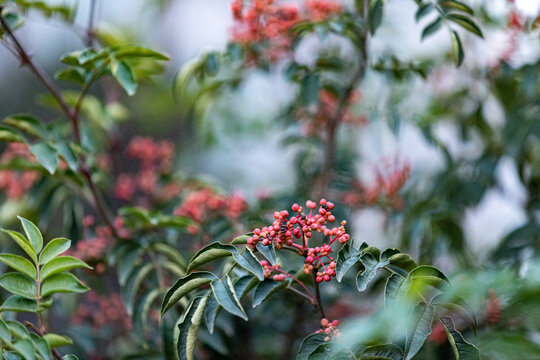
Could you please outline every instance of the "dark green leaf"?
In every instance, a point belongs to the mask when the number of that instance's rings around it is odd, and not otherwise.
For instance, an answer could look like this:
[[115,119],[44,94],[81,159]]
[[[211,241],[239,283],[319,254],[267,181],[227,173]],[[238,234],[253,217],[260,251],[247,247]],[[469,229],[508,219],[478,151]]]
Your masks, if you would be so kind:
[[33,247],[31,243],[21,234],[15,231],[7,230],[2,229],[2,231],[6,233],[25,251],[36,264],[38,263],[37,257]]
[[308,360],[310,355],[320,346],[326,343],[324,340],[327,335],[322,333],[316,333],[308,336],[304,338],[298,351],[296,356],[296,360]]
[[26,338],[20,340],[13,344],[13,348],[21,355],[23,356],[25,360],[35,360],[36,358],[36,353],[35,355],[36,350],[33,343],[30,339]]
[[458,34],[455,30],[452,30],[450,34],[451,36],[453,53],[456,64],[458,67],[462,64],[464,57],[464,52],[462,43],[460,38]]
[[451,13],[447,15],[448,19],[459,25],[470,32],[480,37],[481,38],[483,38],[483,34],[480,28],[472,19],[467,16],[459,14]]
[[135,267],[128,277],[125,286],[121,290],[121,296],[126,308],[128,315],[132,315],[133,308],[133,304],[135,297],[140,285],[145,277],[149,274],[154,270],[152,263],[147,263]]
[[387,264],[377,261],[370,252],[366,252],[365,254],[361,256],[361,261],[364,267],[364,270],[359,272],[356,280],[358,291],[364,291],[369,283],[373,280],[376,274],[377,270],[385,266]]
[[35,156],[38,163],[44,167],[50,174],[54,174],[58,166],[59,162],[59,158],[56,150],[49,145],[45,143],[37,143],[29,147],[31,153]]
[[387,360],[385,359],[392,360],[403,360],[403,353],[402,349],[398,346],[393,344],[384,344],[382,345],[371,346],[362,352],[361,360]]
[[421,19],[431,12],[434,8],[433,4],[430,2],[420,5],[415,15],[415,18],[416,22],[420,21]]
[[453,350],[456,360],[480,360],[480,354],[477,348],[473,345],[469,343],[465,340],[460,332],[455,329],[455,326],[451,318],[447,317],[442,317],[438,320],[440,320],[444,327]]
[[169,309],[177,303],[182,298],[187,294],[202,285],[211,283],[214,280],[218,278],[215,275],[209,272],[196,272],[179,279],[167,292],[162,303],[161,310],[161,317]]
[[473,9],[469,7],[469,6],[462,2],[454,0],[444,0],[438,2],[441,7],[446,10],[458,10],[469,14],[470,15],[474,15],[474,13]]
[[285,287],[287,283],[283,282],[277,282],[270,279],[266,279],[259,283],[255,289],[253,296],[253,307],[257,307],[268,298],[275,292]]
[[234,246],[230,245],[225,245],[218,242],[215,242],[206,246],[197,252],[192,258],[189,263],[188,267],[186,271],[189,272],[204,264],[217,259],[224,257],[231,256],[234,252],[238,253],[238,251]]
[[247,316],[244,311],[236,294],[233,286],[228,275],[225,278],[212,281],[211,285],[213,293],[217,301],[224,309],[232,314],[240,317],[247,321]]
[[203,318],[205,307],[209,297],[208,295],[203,297],[195,297],[185,312],[185,314],[182,320],[178,326],[180,331],[177,345],[179,360],[193,360],[198,331]]
[[4,341],[5,342],[11,342],[11,334],[7,324],[5,322],[1,317],[0,320],[0,339]]
[[425,27],[422,33],[421,38],[423,40],[427,37],[428,37],[440,29],[441,26],[443,21],[441,17],[437,17],[437,19],[432,22]]
[[384,0],[370,0],[369,9],[369,26],[371,34],[374,35],[377,29],[380,25],[382,21],[383,16],[384,4],[385,6]]
[[137,88],[137,84],[130,66],[126,62],[122,61],[116,61],[111,64],[111,73],[126,92],[130,96],[134,95]]
[[277,260],[275,250],[273,243],[269,245],[265,246],[264,246],[259,242],[256,246],[257,250],[273,265],[275,265]]
[[427,305],[424,303],[419,303],[415,308],[412,315],[409,328],[407,333],[406,344],[405,342],[404,360],[410,360],[416,355],[423,345],[428,336],[431,332],[431,327],[434,313],[432,305]]
[[336,266],[336,277],[339,282],[341,281],[347,271],[357,263],[360,258],[361,253],[359,249],[354,248],[350,243],[346,243],[338,253],[338,256]]

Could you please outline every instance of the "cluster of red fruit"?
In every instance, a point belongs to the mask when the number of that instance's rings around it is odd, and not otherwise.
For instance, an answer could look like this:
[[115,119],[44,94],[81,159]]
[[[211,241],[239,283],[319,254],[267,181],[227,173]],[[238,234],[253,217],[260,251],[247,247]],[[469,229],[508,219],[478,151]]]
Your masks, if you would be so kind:
[[[40,173],[37,171],[20,171],[7,169],[0,171],[0,190],[4,191],[6,195],[9,199],[17,200],[24,196],[27,192],[40,177]],[[25,143],[9,143],[7,147],[0,158],[0,164],[7,164],[17,158],[21,158],[26,159],[32,162],[35,162],[35,157],[30,152]]]
[[404,186],[410,176],[410,164],[406,161],[401,161],[396,158],[392,161],[384,160],[382,166],[374,169],[375,174],[375,178],[372,184],[368,185],[358,179],[354,183],[355,190],[344,194],[342,200],[348,205],[354,207],[365,205],[369,206],[377,204],[390,207],[394,209],[401,209],[404,205],[403,200],[399,193],[400,189]]
[[[273,61],[289,55],[292,48],[292,40],[289,29],[302,20],[321,21],[342,11],[342,3],[332,0],[306,0],[302,13],[297,4],[291,3],[277,3],[273,0],[254,0],[249,2],[242,0],[233,0],[231,6],[235,23],[232,32],[232,41],[245,45],[264,44],[265,48],[263,56],[266,60]],[[251,58],[256,60],[258,55],[252,52]]]
[[[173,165],[175,150],[173,143],[167,140],[155,141],[149,137],[134,137],[127,146],[126,153],[127,157],[133,159],[138,160],[140,165],[137,174],[123,173],[118,175],[114,192],[115,197],[121,200],[128,201],[132,201],[139,190],[143,195],[163,197],[156,193],[158,181],[163,174],[167,174],[171,172]],[[166,196],[178,195],[180,188],[175,185],[174,189],[171,187],[167,187]],[[175,190],[171,194],[171,189]]]
[[174,215],[187,217],[194,221],[197,225],[188,227],[188,231],[193,234],[198,233],[199,229],[198,225],[200,225],[212,217],[217,216],[224,216],[230,219],[236,219],[247,210],[247,204],[243,196],[235,192],[229,196],[217,193],[210,187],[205,188],[189,193],[184,199],[181,205],[174,209]]
[[121,299],[120,295],[116,293],[112,294],[102,295],[98,294],[94,291],[91,291],[86,294],[84,303],[78,304],[77,308],[73,316],[72,321],[74,325],[88,324],[97,330],[107,327],[115,329],[117,333],[122,333],[131,329],[132,325],[131,319],[126,312]]
[[[346,221],[342,221],[340,226],[329,228],[327,224],[335,222],[335,217],[332,213],[335,204],[323,199],[319,201],[320,206],[316,212],[317,204],[309,199],[306,203],[306,207],[310,210],[308,214],[303,213],[304,208],[295,203],[290,209],[297,214],[289,217],[289,211],[285,210],[273,213],[275,219],[272,225],[255,229],[252,236],[247,240],[247,244],[253,248],[260,242],[263,246],[272,245],[277,249],[288,247],[294,249],[305,258],[304,271],[307,275],[315,269],[321,270],[316,273],[316,282],[329,281],[336,275],[334,258],[329,255],[333,252],[331,244],[337,241],[343,245],[350,239],[350,235],[346,233],[345,227]],[[321,233],[328,238],[328,242],[316,247],[310,247],[308,243],[315,232]],[[294,242],[299,239],[300,245]]]
[[339,337],[341,334],[337,327],[339,325],[339,321],[334,319],[331,323],[328,319],[324,318],[321,321],[321,329],[315,332],[318,333],[323,333],[327,335],[324,340],[327,341]]

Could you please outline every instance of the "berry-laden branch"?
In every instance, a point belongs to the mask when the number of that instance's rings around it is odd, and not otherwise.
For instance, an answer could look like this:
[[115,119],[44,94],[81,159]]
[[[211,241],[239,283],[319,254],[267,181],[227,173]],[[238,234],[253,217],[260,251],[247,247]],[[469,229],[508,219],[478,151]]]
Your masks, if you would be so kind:
[[[70,121],[72,127],[73,135],[77,144],[81,145],[80,121],[78,108],[74,108],[66,101],[57,85],[29,54],[22,45],[18,38],[12,31],[2,14],[3,7],[0,6],[0,23],[9,38],[13,43],[14,47],[22,66],[28,66],[38,79],[51,94]],[[90,190],[94,205],[97,211],[107,227],[109,227],[113,236],[118,239],[118,235],[103,200],[98,191],[96,186],[86,165],[85,156],[79,157],[79,166],[81,174],[85,179]]]
[[[305,292],[289,287],[288,288],[309,300],[319,313],[322,320],[326,318],[323,306],[319,287],[321,282],[329,282],[336,274],[336,263],[331,255],[333,251],[332,246],[336,241],[343,245],[350,240],[350,236],[345,229],[346,221],[342,221],[340,226],[331,227],[330,224],[337,220],[332,213],[335,204],[321,198],[318,210],[316,202],[309,200],[305,203],[309,213],[304,213],[304,208],[294,203],[291,208],[296,215],[290,215],[288,210],[273,213],[275,220],[271,225],[254,229],[253,234],[246,243],[255,250],[259,243],[264,246],[272,246],[277,249],[294,249],[297,254],[304,257],[304,273],[308,275],[312,274],[314,293],[299,279],[293,275],[282,270],[279,264],[271,265],[265,260],[261,261],[265,271],[265,277],[278,281],[283,281],[289,277],[300,286]],[[323,234],[324,242],[321,246],[313,246],[309,243],[315,233]]]

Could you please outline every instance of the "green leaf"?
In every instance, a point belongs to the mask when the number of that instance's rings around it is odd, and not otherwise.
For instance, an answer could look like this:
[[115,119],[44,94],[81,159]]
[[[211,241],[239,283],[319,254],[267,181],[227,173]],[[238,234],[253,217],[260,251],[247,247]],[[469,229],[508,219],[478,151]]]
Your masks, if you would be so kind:
[[12,320],[5,321],[8,326],[10,330],[11,334],[17,338],[28,338],[30,335],[28,331],[25,326],[20,323],[20,322]]
[[438,30],[439,30],[443,22],[442,18],[441,17],[437,17],[437,19],[432,22],[425,27],[422,33],[421,38],[423,40],[427,37],[428,37],[434,33]]
[[21,355],[22,355],[25,360],[35,360],[36,358],[36,353],[35,355],[36,350],[33,343],[30,339],[26,338],[20,340],[13,344],[13,348]]
[[452,47],[455,61],[457,66],[460,67],[463,62],[464,56],[464,52],[462,43],[460,38],[458,34],[454,29],[450,32],[452,43]]
[[139,258],[143,250],[137,243],[131,242],[127,242],[127,246],[123,247],[119,254],[118,261],[117,270],[118,274],[118,278],[120,285],[124,286],[126,282],[129,275],[134,267],[140,262]]
[[232,255],[233,252],[238,252],[234,246],[230,245],[225,245],[218,242],[214,242],[206,246],[197,252],[192,258],[189,263],[186,271],[189,272],[198,267],[211,261]]
[[320,346],[326,343],[324,340],[327,335],[322,333],[316,333],[308,336],[304,338],[298,351],[296,356],[296,360],[308,360],[310,355]]
[[408,329],[403,360],[411,360],[418,352],[420,350],[431,331],[431,327],[434,313],[432,305],[427,305],[421,301],[415,308],[412,315],[409,329]]
[[20,221],[21,221],[26,237],[31,243],[36,254],[40,252],[43,246],[43,238],[41,233],[37,226],[30,221],[20,216],[17,216]]
[[224,309],[232,314],[242,318],[247,321],[247,315],[242,307],[233,287],[229,276],[224,277],[226,278],[220,279],[216,279],[210,283],[214,295],[217,301]]
[[409,255],[402,253],[394,255],[389,258],[389,264],[387,267],[396,272],[402,275],[407,276],[408,273],[417,267],[416,263]]
[[24,360],[24,357],[20,355],[16,352],[12,351],[5,351],[2,355],[4,360]]
[[54,258],[45,264],[42,268],[40,274],[42,280],[43,280],[53,275],[69,270],[76,268],[82,268],[93,269],[83,261],[78,259],[71,256],[59,256]]
[[23,114],[13,115],[8,117],[3,120],[3,123],[8,125],[13,128],[17,129],[23,132],[42,139],[48,137],[48,131],[42,122],[41,122],[31,115]]
[[8,326],[2,318],[0,318],[0,339],[5,342],[11,342],[11,333],[8,327]]
[[90,289],[79,281],[73,274],[67,273],[62,273],[51,276],[47,279],[43,284],[41,288],[41,295],[44,297],[51,295],[55,293],[82,293],[86,292]]
[[78,357],[72,354],[67,354],[69,355],[65,355],[61,358],[64,360],[79,360]]
[[33,247],[31,243],[21,234],[15,231],[7,230],[2,229],[2,231],[6,233],[25,251],[36,264],[38,263],[37,257]]
[[273,265],[275,265],[277,261],[275,250],[273,243],[269,245],[265,246],[264,247],[260,241],[256,246],[257,250]]
[[350,243],[346,243],[340,250],[338,253],[338,256],[336,264],[336,278],[340,283],[347,271],[357,263],[360,258],[361,252],[360,250],[353,247]]
[[196,272],[188,275],[179,279],[167,292],[163,300],[161,308],[161,316],[187,294],[202,285],[208,284],[217,278],[215,275],[209,272]]
[[481,29],[480,28],[470,17],[464,15],[453,13],[451,13],[447,15],[447,19],[459,25],[470,32],[480,37],[481,38],[483,38],[483,34]]
[[356,280],[358,291],[364,291],[369,283],[373,280],[376,274],[377,270],[385,266],[389,261],[384,262],[380,262],[373,257],[372,253],[366,252],[361,257],[361,261],[364,266],[364,270],[359,272]]
[[134,46],[124,46],[114,51],[114,56],[116,59],[133,58],[152,58],[158,60],[169,60],[170,58],[166,55],[147,48]]
[[231,241],[231,244],[236,245],[247,244],[247,240],[254,234],[251,233],[249,234],[247,234],[239,236],[235,238]]
[[0,141],[11,142],[24,142],[25,140],[24,138],[15,131],[14,130],[4,126],[0,126]]
[[255,308],[261,304],[269,297],[275,292],[286,286],[286,282],[277,282],[270,279],[266,279],[259,283],[255,289],[253,296],[253,307]]
[[61,69],[56,72],[54,76],[56,80],[61,80],[74,82],[80,84],[84,84],[86,81],[86,74],[84,69],[78,68],[69,67],[67,68]]
[[467,13],[474,16],[474,12],[472,8],[462,2],[454,0],[444,0],[438,2],[441,7],[446,10],[458,10]]
[[64,160],[68,166],[72,171],[77,172],[78,170],[78,166],[79,166],[77,157],[74,151],[68,142],[62,142],[60,143],[56,143],[55,146],[56,149],[59,154]]
[[387,280],[385,287],[385,305],[387,309],[392,308],[396,302],[400,300],[405,298],[411,286],[412,281],[410,277],[404,277],[396,273],[390,276]]
[[415,21],[418,22],[419,21],[433,10],[434,8],[433,4],[430,2],[429,2],[419,6],[418,10],[416,12],[415,17]]
[[71,240],[64,238],[55,238],[48,243],[43,250],[39,256],[39,263],[42,265],[46,264],[53,259],[59,255],[63,253],[69,249],[71,245]]
[[126,92],[130,96],[134,95],[137,88],[137,84],[130,66],[126,62],[122,61],[116,61],[111,63],[111,72],[114,77]]
[[209,297],[208,295],[203,297],[196,297],[191,303],[187,309],[183,318],[179,325],[179,335],[177,347],[180,360],[194,360],[194,353],[197,337],[198,330],[202,321],[205,307]]
[[264,270],[262,266],[257,259],[248,248],[241,254],[237,253],[232,255],[233,257],[239,265],[257,277],[260,281],[264,281]]
[[455,313],[464,319],[465,319],[468,324],[470,324],[473,331],[476,335],[477,327],[477,320],[474,312],[472,308],[463,298],[456,296],[450,296],[446,294],[442,293],[434,297],[431,301],[432,305],[441,307],[448,311]]
[[172,260],[182,268],[185,269],[187,265],[185,260],[178,250],[170,244],[160,242],[152,245],[151,249],[158,253],[168,257]]
[[44,338],[52,349],[56,348],[73,344],[73,343],[72,339],[67,336],[55,334],[53,333],[48,333],[44,335]]
[[66,55],[61,58],[61,62],[65,64],[74,66],[79,65],[84,65],[95,59],[97,54],[94,49],[88,48],[89,49],[80,50],[72,52]]
[[450,343],[454,352],[456,360],[480,360],[480,354],[477,348],[473,345],[469,343],[465,340],[460,332],[455,329],[455,326],[451,318],[447,317],[441,317],[439,320],[443,325],[447,334]]
[[0,286],[13,294],[32,299],[36,298],[37,292],[37,288],[35,282],[30,278],[24,275],[17,273],[8,273],[0,276]]
[[160,294],[160,289],[154,289],[149,291],[148,291],[143,295],[137,298],[137,301],[135,302],[134,309],[132,317],[133,329],[136,334],[142,339],[145,339],[145,331],[148,317],[148,313],[150,309],[152,304]]
[[139,266],[134,269],[130,274],[127,281],[125,286],[121,290],[121,296],[126,308],[127,315],[132,315],[133,307],[133,303],[135,299],[135,296],[143,279],[154,270],[152,263],[147,263]]
[[14,295],[5,300],[1,306],[0,311],[26,312],[36,313],[38,310],[38,308],[36,300]]
[[403,350],[399,346],[392,344],[384,344],[382,345],[371,346],[362,352],[361,360],[387,360],[385,359],[392,360],[403,360]]
[[10,267],[26,275],[35,280],[37,276],[36,267],[28,260],[20,256],[12,254],[0,254],[0,261],[4,263]]
[[30,146],[29,148],[31,153],[36,157],[37,162],[45,168],[50,174],[54,174],[59,164],[59,159],[58,154],[54,148],[49,145],[45,143],[41,142]]
[[384,5],[384,0],[370,0],[369,7],[369,26],[371,34],[374,35],[377,29],[380,25],[382,21],[383,15]]
[[438,289],[443,289],[451,285],[446,276],[438,269],[436,267],[428,265],[421,265],[411,271],[409,275],[411,277],[413,286],[418,289],[422,288],[426,285],[432,286]]

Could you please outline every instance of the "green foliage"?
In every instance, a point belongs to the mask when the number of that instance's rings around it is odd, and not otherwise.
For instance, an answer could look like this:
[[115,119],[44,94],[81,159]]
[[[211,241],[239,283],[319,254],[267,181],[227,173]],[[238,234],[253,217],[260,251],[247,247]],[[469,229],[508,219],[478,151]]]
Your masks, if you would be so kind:
[[[0,313],[12,312],[17,313],[22,312],[40,314],[52,306],[53,294],[66,293],[83,293],[89,290],[77,277],[67,271],[77,267],[91,268],[82,261],[71,257],[60,255],[69,249],[71,244],[70,240],[59,238],[49,241],[43,248],[43,237],[36,225],[23,217],[19,217],[26,236],[12,230],[4,230],[14,241],[30,258],[32,262],[22,256],[6,253],[0,254],[0,261],[15,271],[6,273],[0,277],[0,286],[13,295],[5,300],[0,307]],[[0,345],[3,353],[9,354],[3,358],[44,359],[53,359],[52,349],[71,344],[72,340],[66,336],[54,334],[42,334],[43,328],[32,335],[19,321],[4,321],[0,316]],[[31,329],[38,329],[34,325],[30,324]],[[66,264],[66,258],[72,259]]]

